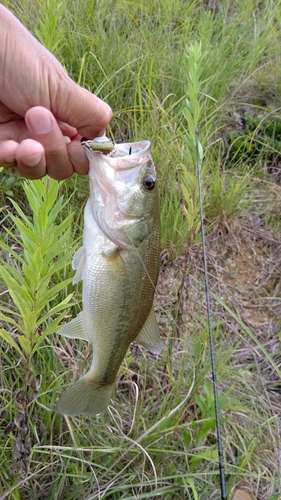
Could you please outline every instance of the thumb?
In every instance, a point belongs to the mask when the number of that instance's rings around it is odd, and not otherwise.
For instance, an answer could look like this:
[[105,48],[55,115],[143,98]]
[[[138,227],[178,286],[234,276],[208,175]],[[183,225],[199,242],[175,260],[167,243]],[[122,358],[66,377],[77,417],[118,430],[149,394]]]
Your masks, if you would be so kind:
[[79,134],[89,139],[104,134],[112,116],[112,110],[106,103],[90,92],[78,85],[65,74],[66,78],[60,79],[55,97],[55,101],[51,104],[51,110],[56,118],[76,128]]

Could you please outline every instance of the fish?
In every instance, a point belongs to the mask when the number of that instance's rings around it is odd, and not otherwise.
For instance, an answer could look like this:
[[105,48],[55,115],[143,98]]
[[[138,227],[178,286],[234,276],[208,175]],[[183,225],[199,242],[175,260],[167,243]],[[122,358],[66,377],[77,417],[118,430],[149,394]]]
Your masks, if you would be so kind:
[[150,151],[150,142],[146,140],[135,142],[110,145],[107,137],[82,141],[89,160],[90,195],[85,207],[84,216],[83,244],[73,256],[72,266],[76,273],[73,280],[74,284],[82,280],[82,300],[83,310],[72,320],[63,326],[57,333],[67,338],[87,340],[93,347],[92,363],[88,372],[66,390],[59,399],[55,408],[58,413],[69,416],[84,414],[91,416],[98,416],[105,413],[110,402],[115,387],[117,375],[121,364],[132,341],[136,341],[154,354],[159,354],[163,349],[153,305],[154,295],[160,268],[160,215],[158,185],[155,168]]

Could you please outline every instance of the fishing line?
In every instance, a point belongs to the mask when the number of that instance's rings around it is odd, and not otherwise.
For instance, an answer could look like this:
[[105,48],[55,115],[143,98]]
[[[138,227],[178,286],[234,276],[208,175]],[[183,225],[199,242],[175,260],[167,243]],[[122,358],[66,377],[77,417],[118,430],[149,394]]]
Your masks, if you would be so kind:
[[211,360],[212,376],[216,423],[218,456],[220,480],[221,500],[227,500],[226,489],[226,485],[224,465],[223,447],[221,431],[220,414],[218,396],[217,382],[215,358],[215,352],[212,328],[211,312],[210,297],[206,253],[205,232],[204,227],[202,185],[201,176],[201,164],[199,150],[199,137],[198,128],[196,127],[195,135],[196,149],[196,166],[199,197],[200,215],[202,248],[203,250],[203,261],[205,285],[205,291],[207,311],[207,317],[209,336],[210,354]]

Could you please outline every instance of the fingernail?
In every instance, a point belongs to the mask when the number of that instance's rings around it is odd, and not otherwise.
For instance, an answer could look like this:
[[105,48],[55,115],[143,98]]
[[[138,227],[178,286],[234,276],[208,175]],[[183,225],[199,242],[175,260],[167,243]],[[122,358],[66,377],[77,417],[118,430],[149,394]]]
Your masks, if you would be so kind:
[[66,136],[64,136],[65,142],[67,144],[71,143],[71,141],[70,137]]
[[28,158],[26,158],[22,159],[22,162],[26,165],[32,167],[36,166],[40,162],[42,158],[42,154],[38,153]]
[[32,114],[28,117],[29,123],[33,130],[35,134],[42,135],[51,132],[52,128],[52,122],[50,116],[45,112],[41,112],[37,111],[37,112]]
[[6,158],[4,159],[5,163],[14,163],[15,161],[15,156],[11,156],[13,157]]

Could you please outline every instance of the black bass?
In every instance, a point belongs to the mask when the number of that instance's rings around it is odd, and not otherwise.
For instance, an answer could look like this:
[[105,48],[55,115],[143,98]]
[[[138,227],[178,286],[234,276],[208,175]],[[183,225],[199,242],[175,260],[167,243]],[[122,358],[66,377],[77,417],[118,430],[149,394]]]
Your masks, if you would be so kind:
[[162,348],[153,306],[153,298],[159,272],[160,238],[160,215],[156,173],[150,151],[150,141],[119,144],[111,147],[109,139],[106,137],[84,142],[90,165],[90,196],[85,207],[84,221],[83,245],[73,256],[73,268],[76,272],[73,283],[83,280],[82,302],[83,310],[72,321],[61,328],[58,333],[66,337],[84,339],[93,344],[93,358],[90,370],[61,396],[55,410],[62,414],[72,416],[80,414],[87,414],[93,416],[104,413],[110,401],[119,368],[131,342],[135,340],[154,353],[160,353]]

